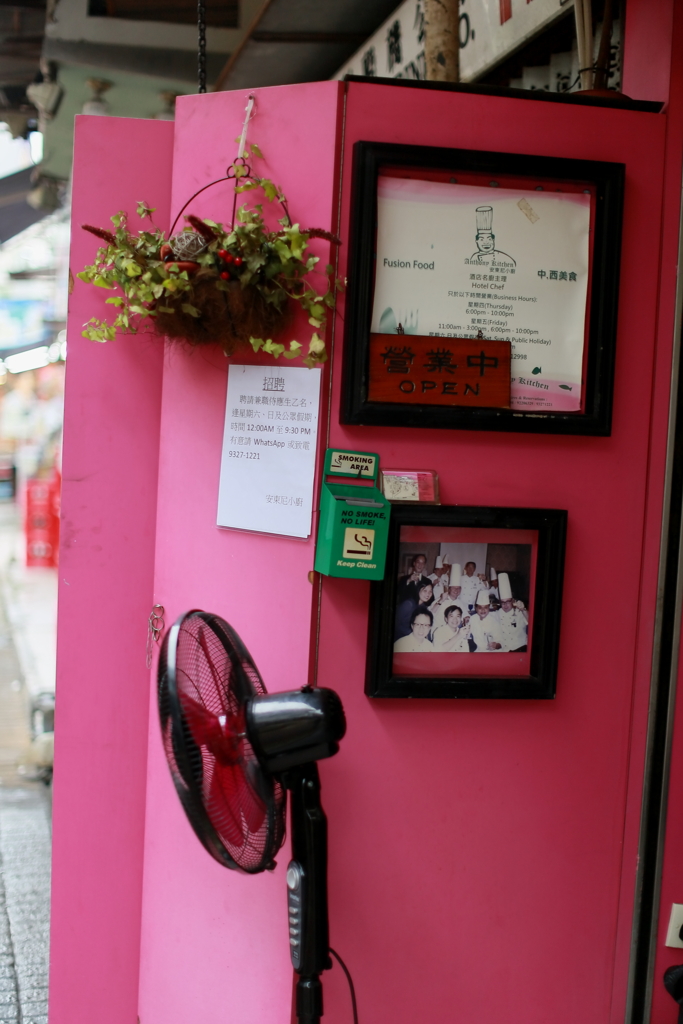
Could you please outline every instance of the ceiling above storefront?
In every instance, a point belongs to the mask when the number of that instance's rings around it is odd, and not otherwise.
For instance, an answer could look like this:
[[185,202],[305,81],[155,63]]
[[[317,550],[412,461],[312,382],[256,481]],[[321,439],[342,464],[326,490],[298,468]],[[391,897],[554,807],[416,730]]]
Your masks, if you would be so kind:
[[397,6],[396,0],[272,0],[267,0],[249,29],[244,40],[229,60],[215,84],[217,90],[259,87],[329,79],[336,71],[381,24]]

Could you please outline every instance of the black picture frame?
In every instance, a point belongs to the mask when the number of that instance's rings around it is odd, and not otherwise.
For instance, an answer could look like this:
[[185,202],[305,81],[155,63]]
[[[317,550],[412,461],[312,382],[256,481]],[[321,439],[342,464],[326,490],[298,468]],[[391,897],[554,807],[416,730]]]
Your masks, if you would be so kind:
[[[605,436],[610,436],[615,363],[625,164],[507,153],[358,141],[354,145],[351,213],[349,229],[348,290],[345,321],[342,396],[339,422],[352,425],[466,429]],[[377,209],[377,180],[381,168],[386,166],[432,170],[472,171],[549,180],[587,182],[595,185],[596,195],[584,407],[582,413],[550,412],[391,403],[368,400],[368,365],[375,264]]]
[[[383,580],[371,584],[371,592],[365,689],[367,696],[375,698],[440,698],[551,699],[555,697],[558,660],[567,518],[567,510],[521,508],[459,506],[393,506],[392,510],[385,575]],[[530,603],[533,615],[528,674],[473,675],[470,655],[453,655],[457,672],[450,676],[428,674],[430,655],[419,654],[425,661],[425,675],[397,675],[393,667],[401,530],[404,525],[441,528],[458,527],[496,530],[514,530],[535,531],[537,535],[535,576],[531,582],[533,597]]]

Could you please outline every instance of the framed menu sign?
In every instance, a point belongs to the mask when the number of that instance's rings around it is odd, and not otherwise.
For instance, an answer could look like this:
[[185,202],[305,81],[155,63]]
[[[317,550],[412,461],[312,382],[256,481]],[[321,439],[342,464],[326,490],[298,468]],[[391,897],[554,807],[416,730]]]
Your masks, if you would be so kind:
[[355,147],[344,366],[342,423],[610,435],[614,368],[624,170],[623,164],[360,142]]

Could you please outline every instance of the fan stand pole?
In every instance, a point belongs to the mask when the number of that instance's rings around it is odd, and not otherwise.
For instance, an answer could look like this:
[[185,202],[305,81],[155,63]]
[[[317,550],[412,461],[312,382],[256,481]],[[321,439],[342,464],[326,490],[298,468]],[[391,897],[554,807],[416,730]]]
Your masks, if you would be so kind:
[[[290,936],[292,932],[292,900],[298,892],[301,900],[300,943],[298,951],[292,945],[292,962],[299,977],[296,988],[296,1011],[299,1024],[319,1024],[323,1011],[322,985],[319,974],[330,967],[327,892],[327,820],[320,801],[320,782],[317,764],[312,762],[286,772],[282,781],[291,794],[291,816],[292,860],[288,868],[288,890],[290,914]],[[298,877],[297,889],[290,883]]]

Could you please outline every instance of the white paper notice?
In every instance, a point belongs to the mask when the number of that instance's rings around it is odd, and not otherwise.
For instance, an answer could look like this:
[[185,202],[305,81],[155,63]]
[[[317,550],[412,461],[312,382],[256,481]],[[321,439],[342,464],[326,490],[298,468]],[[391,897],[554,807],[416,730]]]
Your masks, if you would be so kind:
[[372,332],[395,333],[400,322],[405,334],[474,338],[481,330],[483,337],[512,341],[511,407],[531,411],[579,411],[581,405],[589,257],[590,195],[579,192],[533,191],[381,176],[378,185],[377,262]]
[[217,525],[227,527],[305,538],[311,534],[313,491],[321,374],[320,369],[284,367],[229,365],[226,412],[219,490]]

